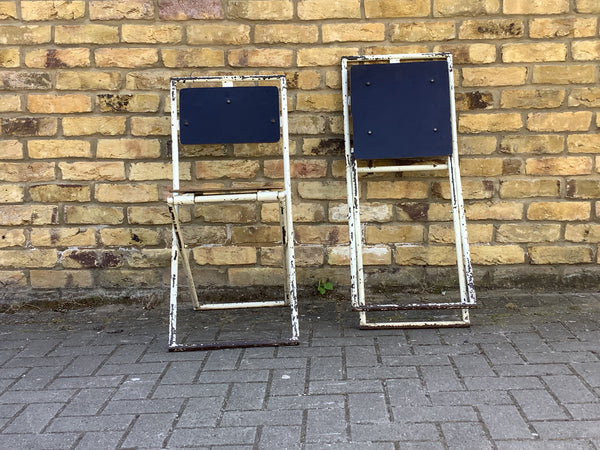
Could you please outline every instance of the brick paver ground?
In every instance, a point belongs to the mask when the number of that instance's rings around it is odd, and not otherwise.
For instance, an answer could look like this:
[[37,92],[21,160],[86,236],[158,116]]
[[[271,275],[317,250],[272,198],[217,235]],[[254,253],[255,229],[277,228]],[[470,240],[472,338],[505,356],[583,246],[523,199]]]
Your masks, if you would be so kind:
[[[397,449],[401,448],[600,449],[600,293],[533,293],[498,291],[480,294],[481,307],[472,313],[472,326],[467,329],[391,330],[359,331],[356,316],[345,303],[319,298],[301,299],[301,345],[297,347],[237,349],[206,352],[167,353],[166,307],[150,309],[120,305],[52,311],[24,309],[0,317],[0,449],[226,448],[237,449]],[[229,327],[232,319],[210,320],[192,330],[184,319],[182,339],[217,333],[218,326]],[[264,319],[247,312],[243,322],[249,326]],[[197,313],[182,310],[180,317],[193,315]]]

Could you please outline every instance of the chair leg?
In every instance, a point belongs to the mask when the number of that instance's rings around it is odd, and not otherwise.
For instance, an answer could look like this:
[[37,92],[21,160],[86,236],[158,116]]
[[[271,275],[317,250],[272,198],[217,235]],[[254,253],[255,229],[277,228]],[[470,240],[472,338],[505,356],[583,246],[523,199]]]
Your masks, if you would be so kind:
[[299,339],[299,321],[297,305],[297,293],[295,269],[294,235],[293,228],[293,222],[290,211],[289,205],[290,200],[287,194],[279,199],[280,216],[280,220],[282,231],[282,244],[284,273],[285,277],[284,283],[285,297],[285,303],[290,306],[292,334],[291,340],[296,341]]

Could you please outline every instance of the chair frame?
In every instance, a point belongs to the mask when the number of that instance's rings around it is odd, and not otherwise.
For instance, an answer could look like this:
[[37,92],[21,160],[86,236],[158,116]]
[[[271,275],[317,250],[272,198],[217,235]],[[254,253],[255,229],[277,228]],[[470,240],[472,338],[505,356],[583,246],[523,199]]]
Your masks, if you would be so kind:
[[[172,246],[170,292],[169,331],[169,351],[209,350],[226,348],[269,347],[299,345],[299,331],[294,250],[294,238],[291,197],[291,184],[289,164],[289,146],[286,79],[284,75],[250,75],[238,76],[175,77],[170,79],[171,133],[172,142],[173,190],[167,197],[167,204],[172,220]],[[279,82],[280,122],[280,137],[283,161],[283,189],[260,188],[256,189],[231,189],[213,190],[181,189],[179,173],[179,140],[180,120],[178,108],[178,86],[187,84],[220,83],[222,87],[231,87],[237,82],[263,82],[265,81]],[[199,301],[191,270],[188,250],[184,242],[179,212],[179,206],[225,202],[278,202],[282,240],[285,281],[284,290],[285,299],[280,301],[265,301],[210,303],[203,303]],[[177,343],[177,322],[178,272],[180,255],[182,259],[194,310],[199,311],[289,306],[291,311],[291,337],[287,339],[220,341],[184,344]]]
[[[343,57],[341,61],[345,149],[350,255],[351,285],[351,302],[353,310],[360,312],[360,328],[421,328],[444,327],[468,327],[470,323],[469,308],[476,307],[476,300],[463,201],[458,158],[452,58],[451,53],[436,53],[354,56]],[[447,169],[449,177],[460,295],[460,302],[436,303],[412,303],[408,304],[386,303],[367,303],[365,295],[365,278],[362,254],[362,234],[359,204],[359,174],[374,173],[398,173],[412,171],[438,171]],[[452,151],[445,164],[415,165],[384,165],[364,167],[358,167],[351,141],[351,120],[350,115],[351,101],[349,89],[349,69],[352,64],[398,64],[413,61],[430,61],[433,60],[446,60],[448,65]],[[393,322],[368,322],[366,312],[375,311],[424,310],[444,310],[446,309],[460,309],[460,319],[454,320],[397,321]]]

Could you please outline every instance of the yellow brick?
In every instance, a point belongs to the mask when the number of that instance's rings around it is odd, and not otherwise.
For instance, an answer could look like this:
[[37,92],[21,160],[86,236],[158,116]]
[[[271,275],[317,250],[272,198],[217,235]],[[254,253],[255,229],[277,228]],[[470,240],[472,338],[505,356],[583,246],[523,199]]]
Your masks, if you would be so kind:
[[33,25],[18,26],[8,25],[0,25],[0,42],[4,45],[31,45],[48,43],[51,39],[51,26]]
[[548,66],[534,66],[533,71],[533,82],[541,84],[565,84],[588,83],[593,83],[597,81],[596,72],[596,67],[593,65],[578,65],[568,64],[570,65]]
[[[172,164],[164,162],[139,162],[131,164],[128,178],[133,181],[158,180],[168,180],[172,179]],[[191,174],[191,163],[180,163],[180,179],[185,180],[191,179],[190,172]]]
[[0,267],[20,269],[50,267],[54,267],[57,262],[57,251],[54,249],[45,249],[41,250],[35,249],[28,249],[26,250],[20,249],[18,250],[4,250],[0,251]]
[[466,67],[462,69],[463,77],[463,86],[502,86],[521,85],[525,84],[527,75],[527,68],[523,67],[514,67],[494,67],[472,68]]
[[538,108],[542,109],[559,107],[563,102],[566,95],[564,89],[524,89],[512,90],[511,89],[502,91],[501,98],[501,108]]
[[569,0],[504,0],[503,9],[503,14],[544,14],[542,15],[567,13],[569,10]]
[[450,21],[436,21],[432,22],[422,22],[400,23],[395,23],[390,25],[391,37],[391,42],[406,42],[439,41],[450,40],[456,38],[456,30],[455,23]]
[[234,49],[229,51],[228,58],[228,62],[233,67],[289,67],[292,65],[293,51],[287,49],[265,48],[261,48],[259,49]]
[[231,240],[232,244],[243,244],[266,243],[276,243],[280,241],[281,237],[281,231],[279,226],[262,225],[258,226],[233,226],[231,230]]
[[21,99],[19,95],[12,95],[0,95],[0,112],[18,112],[22,110],[21,103]]
[[0,154],[3,160],[16,159],[23,159],[23,145],[21,141],[15,140],[10,140],[6,139],[4,140],[0,140]]
[[0,225],[5,226],[43,225],[56,224],[58,220],[58,207],[55,205],[4,205],[0,207]]
[[428,186],[426,182],[418,181],[371,181],[367,183],[367,199],[398,199],[402,198],[415,199],[423,199],[428,197]]
[[396,224],[392,225],[372,224],[366,225],[365,234],[365,239],[366,243],[371,244],[397,243],[410,242],[422,242],[424,238],[424,228],[420,225],[406,225]]
[[10,185],[2,184],[4,185],[0,185],[0,203],[19,203],[23,202],[24,196],[24,188],[20,186]]
[[500,145],[500,151],[503,153],[517,154],[528,153],[544,154],[545,153],[561,153],[564,148],[565,139],[564,136],[556,135],[532,135],[530,136],[507,136],[502,138]]
[[405,17],[427,17],[430,13],[430,3],[426,0],[364,0],[366,17],[369,18]]
[[551,39],[559,37],[569,37],[573,38],[590,37],[594,36],[597,23],[597,18],[564,18],[541,18],[531,20],[529,26],[529,35],[533,38],[544,38]]
[[568,105],[574,107],[584,106],[585,107],[600,107],[600,88],[576,88],[571,90],[568,101]]
[[91,20],[109,20],[132,19],[152,19],[154,15],[154,10],[153,1],[149,0],[91,0],[89,3],[89,14]]
[[[171,223],[171,217],[165,204],[164,206],[146,206],[138,207],[140,206],[129,207],[127,210],[128,221],[130,224],[145,225],[163,225]],[[180,218],[183,222],[191,220],[188,210],[182,209],[180,211]]]
[[31,113],[52,114],[63,114],[83,112],[91,112],[91,100],[89,96],[81,94],[70,94],[68,95],[29,95],[27,98],[27,108]]
[[193,257],[195,262],[200,265],[233,265],[256,264],[257,260],[257,253],[255,247],[249,247],[237,246],[231,247],[220,246],[216,247],[195,247],[193,250]]
[[572,53],[574,60],[579,61],[583,61],[600,60],[600,40],[595,40],[591,41],[578,41],[572,42],[571,47]]
[[507,63],[524,62],[536,62],[559,61],[565,61],[567,53],[566,45],[561,43],[538,43],[526,44],[522,43],[506,44],[502,46],[502,60]]
[[[393,216],[393,207],[391,204],[374,202],[365,202],[360,205],[360,217],[362,222],[388,222],[392,220]],[[329,222],[347,222],[348,214],[347,204],[345,203],[339,205],[329,206]]]
[[461,114],[459,117],[458,128],[461,133],[501,132],[504,131],[515,131],[521,129],[523,125],[521,115],[517,113],[490,113],[486,114]]
[[131,117],[131,134],[134,136],[152,136],[156,135],[167,136],[171,134],[170,121],[169,117]]
[[[213,45],[238,45],[250,43],[250,36],[251,26],[240,24],[212,24],[208,25],[198,24],[187,25],[187,43],[194,45],[208,44]],[[256,42],[260,42],[258,39]],[[258,29],[258,24],[256,29]]]
[[528,114],[527,121],[527,128],[531,131],[541,132],[548,131],[587,131],[590,127],[592,119],[592,111],[578,111],[576,112],[536,113]]
[[516,198],[539,197],[558,196],[560,187],[560,182],[556,180],[540,180],[536,179],[518,180],[512,180],[501,180],[500,189],[499,193],[501,198]]
[[107,228],[100,230],[101,243],[107,246],[133,246],[133,247],[157,245],[161,243],[160,233],[156,230],[145,228]]
[[15,49],[0,49],[0,67],[7,68],[12,68],[19,67],[20,63],[20,53],[19,49],[13,48]]
[[279,268],[251,267],[239,268],[241,267],[234,267],[227,270],[229,286],[249,286],[253,285],[258,286],[279,286],[284,283],[283,270]]
[[95,50],[94,54],[97,67],[118,67],[125,68],[150,67],[158,62],[158,50],[154,48],[103,48]]
[[502,158],[461,158],[460,164],[461,174],[464,176],[497,176],[502,174],[503,161]]
[[17,182],[40,181],[49,181],[54,179],[55,164],[47,162],[19,163],[0,163],[0,181]]
[[75,157],[86,158],[92,156],[91,152],[90,143],[86,141],[76,140],[31,140],[27,142],[28,153],[30,158],[41,159]]
[[600,13],[600,4],[595,0],[577,0],[576,9],[578,13]]
[[158,193],[157,186],[153,184],[119,185],[113,184],[96,184],[95,191],[95,197],[97,201],[104,203],[133,203],[154,202],[158,200]]
[[543,158],[530,158],[526,160],[526,173],[532,175],[578,175],[591,174],[592,168],[592,159],[589,157],[547,157]]
[[21,1],[21,16],[23,20],[28,21],[68,20],[78,19],[83,17],[85,13],[85,1]]
[[30,239],[33,246],[40,247],[55,247],[86,246],[90,247],[95,245],[96,241],[94,228],[76,228],[70,227],[68,228],[34,228],[31,230]]
[[99,117],[85,116],[79,117],[66,117],[62,119],[63,129],[65,136],[75,136],[99,134],[104,135],[117,135],[124,134],[125,130],[125,118],[104,116]]
[[496,238],[497,242],[512,243],[548,242],[555,242],[560,239],[561,225],[557,224],[539,224],[501,224],[498,228]]
[[458,141],[459,155],[477,155],[481,154],[488,155],[495,152],[497,143],[496,138],[491,136],[470,136],[460,135]]
[[[467,65],[470,64],[489,64],[496,61],[496,49],[495,45],[485,43],[453,44],[448,43],[434,46],[434,52],[449,52],[453,54],[453,60],[455,64]],[[458,75],[455,71],[455,77]]]
[[[257,223],[257,209],[255,204],[204,204],[202,205],[196,206],[194,216],[208,223]],[[275,220],[270,221],[275,222],[279,220],[279,216],[278,211],[275,211]]]
[[499,0],[464,0],[460,1],[450,0],[434,0],[433,5],[433,10],[434,16],[463,16],[486,15],[494,14],[499,12]]
[[527,211],[527,217],[529,220],[552,221],[566,221],[589,220],[591,213],[591,206],[589,202],[535,202],[530,204]]
[[97,146],[97,158],[137,159],[156,158],[160,156],[160,141],[153,139],[99,139]]
[[317,20],[337,18],[361,18],[361,4],[360,0],[340,0],[333,2],[326,0],[298,0],[298,17],[302,20]]
[[224,52],[220,50],[205,48],[189,48],[187,49],[165,49],[161,50],[162,59],[164,63],[165,67],[173,68],[186,67],[222,67],[224,64]]
[[[362,251],[363,265],[367,266],[370,265],[389,265],[392,261],[392,252],[390,246],[363,246]],[[349,246],[344,246],[342,247],[333,247],[327,249],[327,262],[331,265],[349,265]]]
[[71,163],[65,162],[59,162],[58,165],[63,180],[73,180],[106,181],[119,181],[125,179],[125,168],[123,162],[102,162],[93,161],[89,162],[75,162]]
[[290,116],[289,125],[289,130],[290,134],[309,134],[313,135],[325,133],[327,124],[325,117],[321,115],[310,115],[308,114],[300,115],[295,114]]
[[567,224],[565,230],[565,240],[572,242],[587,242],[600,243],[600,224]]
[[[293,206],[293,218],[294,222],[324,222],[326,217],[324,206],[319,203],[305,202],[299,203],[295,202]],[[264,203],[261,208],[260,219],[264,222],[275,222],[279,221],[279,208],[277,204],[273,203]]]
[[255,161],[234,160],[228,161],[197,161],[195,167],[195,174],[197,179],[218,179],[223,178],[236,179],[240,178],[247,179],[251,179],[255,177],[259,170],[259,163]]
[[[364,55],[383,55],[400,54],[423,53],[429,51],[429,46],[422,44],[414,44],[412,45],[399,45],[395,46],[385,45],[380,45],[368,46],[364,48]],[[445,51],[441,49],[437,51]],[[350,55],[352,53],[347,53]]]
[[362,23],[358,24],[348,23],[346,24],[326,24],[322,25],[322,30],[323,42],[336,42],[359,41],[367,42],[368,41],[383,41],[385,37],[385,25],[381,23]]
[[37,289],[80,288],[93,288],[94,284],[94,279],[90,271],[80,270],[30,270],[30,277],[31,287]]
[[342,99],[341,94],[335,93],[328,93],[324,94],[320,93],[300,92],[297,95],[296,109],[300,111],[342,111]]
[[87,206],[73,206],[65,205],[65,223],[70,224],[95,224],[114,225],[123,223],[124,217],[124,213],[122,207],[102,207],[85,205]]
[[37,49],[29,51],[25,54],[25,66],[33,68],[41,68],[90,67],[90,50],[86,48],[69,48],[67,49]]
[[[169,264],[171,256],[171,252],[170,249],[153,249],[141,248],[141,249],[127,253],[126,258],[127,263],[130,268],[163,268]],[[131,246],[140,245],[139,243],[134,240]]]
[[358,48],[354,47],[340,48],[333,48],[325,47],[323,48],[303,48],[298,50],[297,59],[297,65],[300,67],[325,66],[338,65],[342,56],[354,55],[358,53]]
[[465,213],[468,220],[518,220],[522,218],[523,212],[523,205],[517,202],[496,201],[492,202],[480,202],[465,206]]
[[56,185],[52,184],[50,185],[37,185],[29,188],[29,194],[34,202],[56,203],[59,202],[83,202],[90,201],[90,186],[74,185],[64,185],[66,184]]
[[229,2],[229,17],[238,19],[261,20],[288,20],[292,18],[294,6],[292,0],[234,0]]
[[295,227],[295,236],[298,242],[302,244],[319,244],[334,245],[340,243],[344,243],[348,242],[348,225],[304,225],[302,224]]
[[589,179],[583,179],[577,178],[575,179],[568,180],[567,185],[567,197],[570,198],[593,199],[600,197],[600,184],[597,180]]
[[576,134],[568,136],[567,141],[567,148],[570,153],[600,153],[600,134]]
[[0,20],[11,19],[17,19],[17,11],[16,2],[12,1],[2,1],[0,4]]
[[3,230],[0,242],[0,248],[17,247],[24,247],[26,243],[26,239],[25,235],[24,230],[15,229],[11,230]]
[[479,245],[470,246],[471,256],[473,264],[488,265],[521,264],[525,262],[525,252],[520,246],[514,245],[491,245],[487,246]]
[[56,75],[56,88],[60,90],[114,90],[118,89],[121,81],[120,73],[95,71],[91,72],[63,71],[59,71]]
[[[267,25],[255,25],[254,40],[257,43],[282,44],[307,43],[313,43],[317,42],[319,34],[319,28],[315,25],[301,25],[287,24],[283,25],[275,24]],[[208,40],[212,37],[207,36]]]
[[396,246],[395,251],[395,263],[401,265],[408,265],[429,266],[436,265],[443,266],[456,265],[456,253],[453,246],[439,246]]
[[123,24],[121,28],[122,42],[129,43],[136,43],[163,44],[167,43],[172,44],[181,42],[183,34],[183,30],[181,26],[177,25],[143,25]]
[[[325,178],[327,171],[327,162],[320,160],[295,160],[291,162],[290,171],[292,179],[305,178]],[[268,160],[264,161],[264,176],[270,178],[283,178],[283,162],[279,159],[276,160]]]
[[54,40],[56,44],[115,44],[119,42],[119,28],[116,26],[89,24],[91,25],[55,25],[55,36]]
[[591,263],[593,260],[593,253],[591,248],[582,246],[530,246],[528,250],[532,265],[533,264],[574,264]]
[[523,36],[524,30],[524,25],[521,20],[501,19],[480,19],[476,20],[465,20],[461,25],[459,31],[459,39],[500,39],[519,38]]
[[[454,226],[450,225],[433,224],[429,226],[428,240],[432,243],[440,243],[453,244],[455,240]],[[495,227],[491,224],[467,224],[468,239],[470,243],[487,243],[491,241]]]

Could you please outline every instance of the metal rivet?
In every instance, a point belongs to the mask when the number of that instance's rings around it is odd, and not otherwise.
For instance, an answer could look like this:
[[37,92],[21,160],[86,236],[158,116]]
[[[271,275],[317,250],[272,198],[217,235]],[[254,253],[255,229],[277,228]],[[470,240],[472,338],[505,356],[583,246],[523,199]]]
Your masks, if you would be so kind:
[[438,128],[433,128],[433,132],[438,132]]
[[367,133],[368,135],[372,135],[374,133],[370,130],[368,130]]
[[433,79],[430,79],[430,83],[435,83],[435,79],[431,78]]
[[229,100],[228,98],[226,101],[227,104],[230,104],[231,102],[230,98]]
[[184,126],[189,126],[189,122],[187,121],[185,121],[183,122]]
[[366,86],[370,86],[371,84],[371,82],[366,82],[365,84]]
[[275,119],[270,119],[270,123],[274,124],[276,121]]

